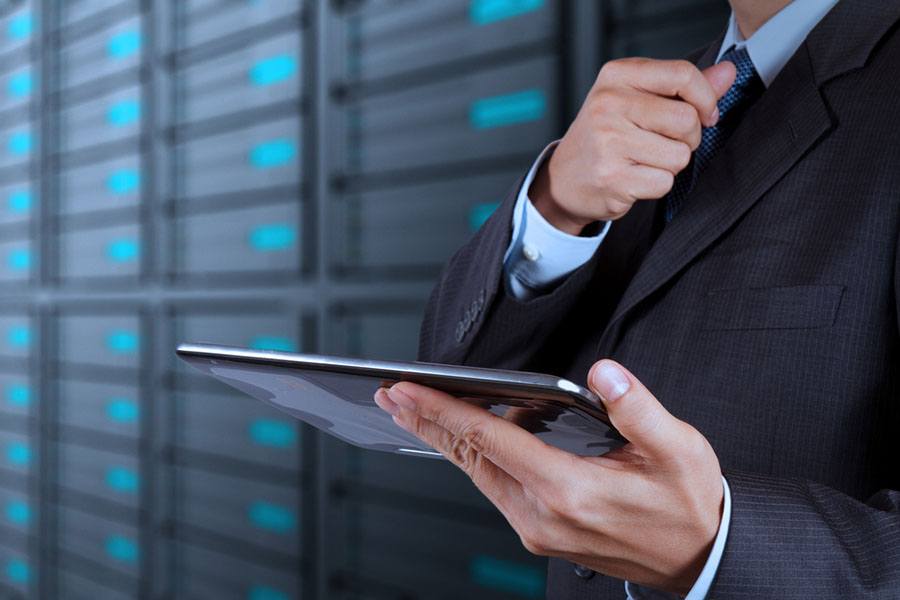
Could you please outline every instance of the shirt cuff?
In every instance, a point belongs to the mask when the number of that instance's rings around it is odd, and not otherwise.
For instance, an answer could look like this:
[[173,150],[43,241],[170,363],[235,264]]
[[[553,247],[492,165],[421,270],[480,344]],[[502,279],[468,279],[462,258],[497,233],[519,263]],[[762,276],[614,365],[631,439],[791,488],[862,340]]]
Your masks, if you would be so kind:
[[[720,565],[723,555],[729,529],[732,511],[730,489],[727,482],[723,476],[723,507],[721,523],[708,558],[698,578],[684,600],[705,600],[711,588]],[[681,598],[677,595],[639,586],[626,581],[625,588],[628,600],[673,600]]]
[[588,261],[600,246],[610,227],[610,223],[606,222],[599,234],[589,237],[574,236],[556,228],[548,222],[534,206],[528,196],[528,191],[538,170],[559,143],[555,141],[544,149],[530,169],[520,189],[514,210],[512,240],[504,257],[504,266],[508,287],[517,299],[527,299],[545,290]]

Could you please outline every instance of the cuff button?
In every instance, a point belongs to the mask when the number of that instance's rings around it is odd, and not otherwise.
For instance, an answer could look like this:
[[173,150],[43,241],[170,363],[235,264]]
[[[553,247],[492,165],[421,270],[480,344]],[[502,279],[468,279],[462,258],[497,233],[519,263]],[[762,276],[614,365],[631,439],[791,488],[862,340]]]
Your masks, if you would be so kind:
[[534,262],[540,259],[541,255],[540,251],[536,248],[526,244],[523,248],[523,254],[526,259],[532,262]]
[[594,576],[595,572],[587,567],[579,564],[574,564],[574,570],[575,574],[579,577],[586,580],[591,578]]

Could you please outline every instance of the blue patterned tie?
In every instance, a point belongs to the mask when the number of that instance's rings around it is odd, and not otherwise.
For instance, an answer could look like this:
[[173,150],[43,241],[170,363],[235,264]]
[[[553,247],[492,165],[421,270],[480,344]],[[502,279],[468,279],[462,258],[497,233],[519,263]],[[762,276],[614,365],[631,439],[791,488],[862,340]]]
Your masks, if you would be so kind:
[[729,135],[733,131],[746,109],[761,95],[765,88],[746,50],[731,48],[722,56],[721,61],[731,61],[736,67],[736,78],[731,88],[718,102],[720,117],[718,122],[715,126],[703,129],[700,144],[693,154],[692,163],[677,176],[672,189],[668,194],[665,218],[667,223],[672,220],[693,188],[698,176],[705,168],[713,156],[725,143]]

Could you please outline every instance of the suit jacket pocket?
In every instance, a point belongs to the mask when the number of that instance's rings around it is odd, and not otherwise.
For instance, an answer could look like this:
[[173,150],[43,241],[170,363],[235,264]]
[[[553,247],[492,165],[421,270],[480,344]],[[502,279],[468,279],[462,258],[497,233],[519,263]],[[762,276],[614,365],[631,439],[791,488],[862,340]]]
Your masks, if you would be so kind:
[[834,323],[844,289],[841,285],[806,285],[800,286],[715,290],[708,293],[703,330],[807,329],[829,327]]

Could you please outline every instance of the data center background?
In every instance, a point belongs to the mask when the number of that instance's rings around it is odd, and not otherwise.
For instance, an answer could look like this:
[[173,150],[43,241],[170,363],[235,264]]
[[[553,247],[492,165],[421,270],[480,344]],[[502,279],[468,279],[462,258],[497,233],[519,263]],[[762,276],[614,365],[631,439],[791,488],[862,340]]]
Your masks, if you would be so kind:
[[563,132],[603,61],[619,55],[678,56],[714,38],[728,14],[724,0],[293,0],[0,0],[0,596],[55,598],[467,598],[542,598],[545,562],[526,553],[500,517],[458,472],[434,461],[360,451],[325,438],[277,413],[186,371],[172,355],[176,341],[211,341],[253,347],[396,358],[414,358],[420,311],[443,261],[481,224],[542,147]]

